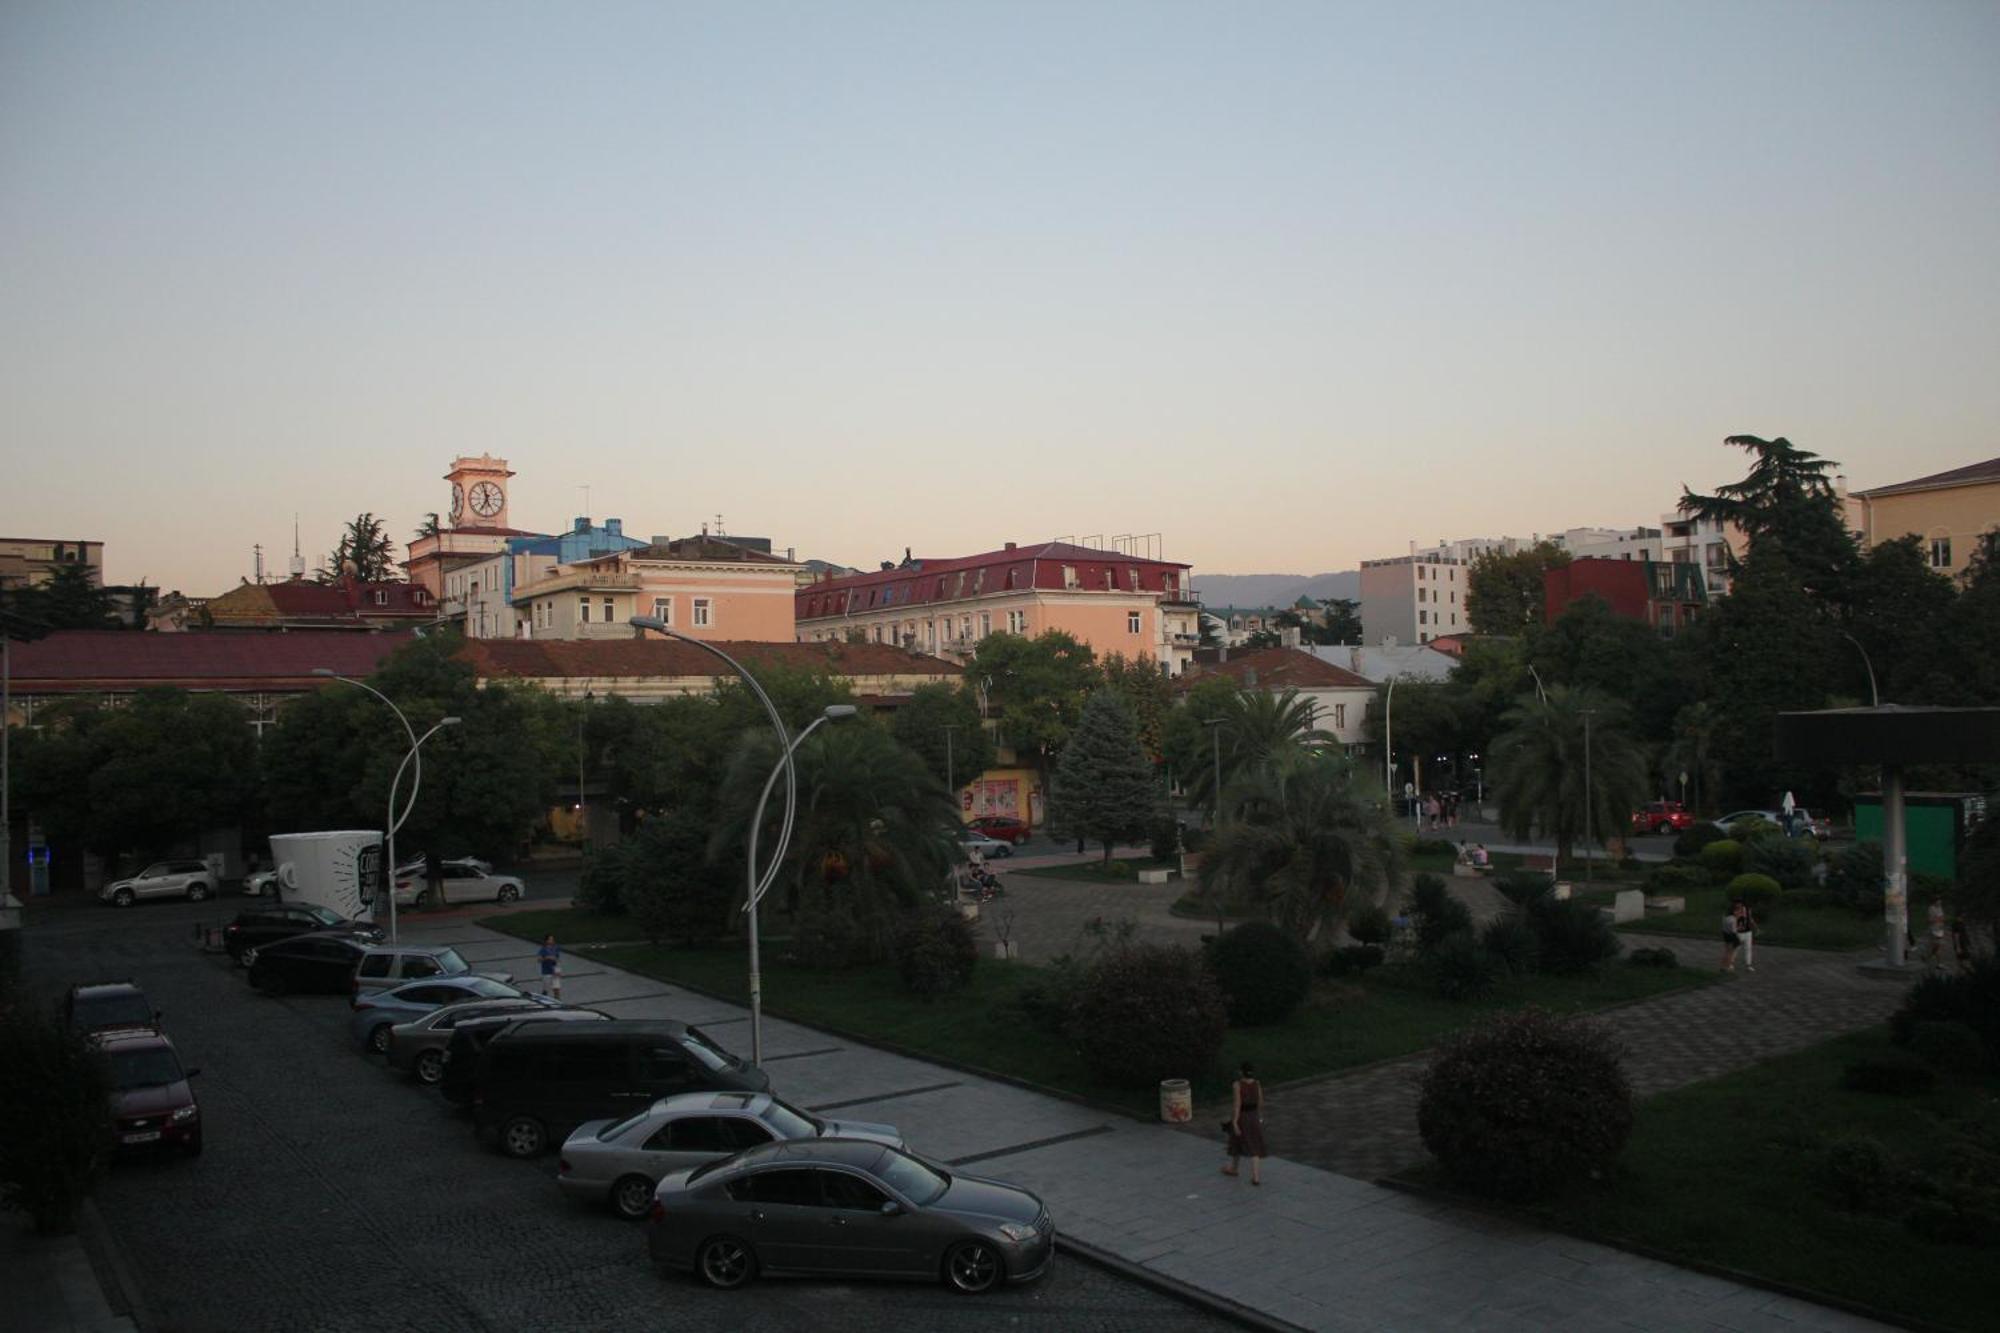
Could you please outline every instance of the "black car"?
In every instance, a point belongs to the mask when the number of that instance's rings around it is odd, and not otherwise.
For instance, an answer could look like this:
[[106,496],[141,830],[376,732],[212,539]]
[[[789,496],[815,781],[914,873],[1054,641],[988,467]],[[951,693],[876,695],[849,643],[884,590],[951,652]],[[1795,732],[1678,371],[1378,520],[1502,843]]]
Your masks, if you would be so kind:
[[160,1015],[139,987],[129,981],[72,985],[67,993],[64,1010],[65,1020],[71,1027],[86,1033],[95,1034],[116,1031],[158,1031]]
[[224,947],[232,959],[243,962],[246,951],[309,933],[344,935],[369,943],[379,943],[384,935],[379,928],[369,923],[344,918],[326,907],[314,904],[274,904],[244,909],[224,930]]
[[494,1013],[465,1019],[454,1025],[445,1053],[442,1075],[437,1086],[445,1099],[461,1107],[470,1106],[480,1054],[491,1039],[514,1024],[544,1022],[605,1021],[609,1016],[585,1008],[551,1008],[518,1014]]
[[350,994],[354,970],[368,947],[365,943],[348,935],[317,933],[298,936],[255,948],[246,957],[250,985],[273,996],[293,991]]
[[614,1020],[589,1024],[512,1024],[487,1043],[477,1062],[472,1101],[476,1131],[513,1157],[532,1157],[563,1141],[582,1122],[607,1117],[623,1119],[662,1097],[693,1091],[767,1091],[769,1076],[726,1051],[698,1029],[676,1021]]

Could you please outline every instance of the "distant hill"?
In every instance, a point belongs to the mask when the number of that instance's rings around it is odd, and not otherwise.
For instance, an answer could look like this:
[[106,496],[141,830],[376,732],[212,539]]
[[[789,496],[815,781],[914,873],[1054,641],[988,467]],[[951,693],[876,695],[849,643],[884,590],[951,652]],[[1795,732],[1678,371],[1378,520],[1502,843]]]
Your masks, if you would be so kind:
[[1302,597],[1318,600],[1330,598],[1359,599],[1360,576],[1358,569],[1307,576],[1295,574],[1241,574],[1237,575],[1197,573],[1190,580],[1199,600],[1208,608],[1227,607],[1246,609],[1289,607]]

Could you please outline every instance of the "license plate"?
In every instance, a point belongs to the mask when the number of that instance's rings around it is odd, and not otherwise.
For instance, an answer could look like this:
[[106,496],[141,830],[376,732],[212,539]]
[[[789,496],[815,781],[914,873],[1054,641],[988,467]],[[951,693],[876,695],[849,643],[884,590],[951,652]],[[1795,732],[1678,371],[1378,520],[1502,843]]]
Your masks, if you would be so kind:
[[162,1136],[160,1131],[143,1131],[134,1133],[127,1133],[122,1136],[122,1142],[132,1144],[158,1141]]

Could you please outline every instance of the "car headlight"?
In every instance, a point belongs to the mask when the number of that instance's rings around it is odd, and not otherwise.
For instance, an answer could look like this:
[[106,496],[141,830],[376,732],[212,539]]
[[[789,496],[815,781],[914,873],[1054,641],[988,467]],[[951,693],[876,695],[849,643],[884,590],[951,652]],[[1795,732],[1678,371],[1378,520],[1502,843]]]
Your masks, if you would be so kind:
[[1033,1239],[1036,1234],[1032,1225],[1012,1223],[1004,1223],[999,1228],[1000,1233],[1008,1239],[1018,1243],[1026,1242]]
[[171,1120],[175,1123],[183,1123],[197,1117],[199,1113],[197,1105],[189,1105],[177,1109],[172,1113]]

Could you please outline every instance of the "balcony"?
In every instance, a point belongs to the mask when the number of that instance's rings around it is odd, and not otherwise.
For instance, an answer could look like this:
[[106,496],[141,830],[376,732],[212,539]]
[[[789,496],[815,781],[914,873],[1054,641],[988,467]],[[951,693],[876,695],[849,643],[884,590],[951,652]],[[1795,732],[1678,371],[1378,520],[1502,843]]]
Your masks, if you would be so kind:
[[568,570],[517,586],[510,595],[510,600],[517,605],[541,597],[564,593],[586,594],[595,592],[638,591],[643,588],[643,578],[640,574],[603,570]]

